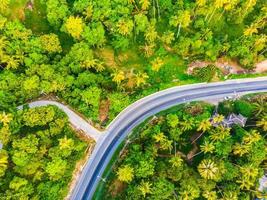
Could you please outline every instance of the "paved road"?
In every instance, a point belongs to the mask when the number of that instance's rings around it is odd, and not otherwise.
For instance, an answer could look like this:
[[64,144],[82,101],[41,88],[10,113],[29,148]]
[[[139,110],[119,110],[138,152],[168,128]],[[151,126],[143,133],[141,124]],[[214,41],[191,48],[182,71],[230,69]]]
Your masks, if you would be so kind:
[[178,104],[199,100],[204,100],[216,98],[220,98],[238,93],[257,92],[267,92],[267,77],[264,78],[236,80],[207,84],[198,84],[173,88],[158,92],[142,99],[129,106],[116,117],[107,128],[103,137],[98,142],[89,160],[86,164],[75,188],[71,196],[71,200],[88,200],[92,199],[94,193],[105,169],[112,157],[112,156],[119,145],[135,127],[147,118],[161,111]]
[[[56,106],[65,112],[69,119],[70,123],[78,129],[81,130],[90,137],[94,139],[97,142],[103,135],[100,131],[96,129],[91,125],[88,122],[73,111],[67,106],[57,102],[53,101],[43,100],[38,101],[32,102],[28,104],[30,108],[44,106],[50,105],[54,105]],[[22,106],[19,106],[18,109],[22,109]]]
[[156,93],[139,100],[125,109],[113,120],[102,134],[91,126],[83,119],[81,118],[67,107],[56,102],[46,101],[38,101],[29,104],[32,107],[47,105],[55,105],[65,111],[69,117],[72,124],[80,126],[87,133],[96,139],[97,143],[93,152],[85,166],[79,179],[71,195],[71,200],[88,200],[92,199],[94,193],[105,169],[112,157],[119,144],[123,141],[132,130],[147,118],[161,111],[178,104],[200,100],[205,100],[222,98],[225,96],[251,92],[267,92],[267,77],[262,78],[234,80],[224,82],[212,83],[208,84],[204,83],[185,86],[175,87]]

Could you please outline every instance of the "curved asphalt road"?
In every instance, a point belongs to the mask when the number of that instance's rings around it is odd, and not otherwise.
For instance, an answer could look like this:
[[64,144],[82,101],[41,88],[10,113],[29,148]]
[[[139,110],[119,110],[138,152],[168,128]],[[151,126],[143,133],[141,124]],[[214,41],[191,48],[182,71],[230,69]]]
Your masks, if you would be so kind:
[[106,133],[97,144],[89,160],[86,164],[73,192],[72,191],[71,200],[88,200],[92,199],[94,193],[105,169],[112,157],[112,156],[119,145],[135,127],[147,118],[161,111],[181,103],[189,102],[197,100],[204,100],[214,98],[219,98],[237,93],[258,92],[267,92],[267,76],[265,78],[234,80],[223,82],[207,84],[198,84],[186,86],[176,87],[159,92],[144,98],[136,102],[128,107],[117,116],[106,129]]
[[[94,137],[97,141],[95,148],[89,160],[86,164],[78,181],[70,197],[71,200],[88,200],[92,199],[94,193],[104,171],[118,146],[134,128],[147,118],[161,111],[176,105],[179,104],[199,100],[205,100],[217,98],[221,98],[225,96],[233,95],[237,93],[262,92],[267,92],[267,77],[262,78],[248,79],[226,81],[226,82],[211,83],[207,84],[206,83],[175,87],[159,92],[153,94],[135,102],[120,113],[110,124],[104,132],[105,134],[99,134],[99,132],[87,123],[87,125],[83,123],[82,127],[86,127],[90,129],[85,132]],[[70,122],[76,126],[80,124],[80,120],[83,121],[78,115],[65,106],[56,102],[37,102],[30,103],[31,107],[54,104],[66,112],[70,119]],[[72,113],[69,113],[69,109]]]

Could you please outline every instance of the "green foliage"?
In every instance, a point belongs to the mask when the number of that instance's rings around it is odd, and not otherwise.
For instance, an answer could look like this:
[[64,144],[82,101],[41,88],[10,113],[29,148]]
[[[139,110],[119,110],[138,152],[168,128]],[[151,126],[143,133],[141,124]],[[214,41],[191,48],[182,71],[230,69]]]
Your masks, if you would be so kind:
[[[5,136],[8,137],[4,143],[4,149],[0,150],[0,180],[1,186],[0,191],[0,195],[6,199],[11,199],[14,197],[21,199],[63,199],[67,193],[68,183],[71,179],[75,164],[83,155],[86,148],[87,144],[79,141],[69,126],[66,117],[58,108],[51,106],[28,109],[30,108],[25,108],[22,110],[11,113],[7,113],[0,111],[0,130],[8,130],[12,133]],[[5,124],[3,127],[1,123]],[[3,185],[3,180],[5,180]]]
[[195,68],[193,73],[195,77],[196,76],[201,82],[209,82],[218,75],[218,69],[213,65],[208,65],[208,66],[201,68]]
[[[131,143],[127,147],[119,159],[117,166],[113,168],[113,172],[108,178],[108,185],[105,189],[103,199],[170,199],[174,198],[181,199],[210,199],[214,200],[223,198],[238,199],[250,199],[247,197],[254,197],[258,187],[258,180],[263,174],[262,166],[264,165],[267,154],[265,148],[266,142],[264,128],[262,125],[265,120],[260,120],[258,124],[258,128],[250,126],[244,127],[235,126],[228,128],[221,125],[217,126],[213,126],[210,122],[211,115],[214,111],[212,105],[201,103],[194,103],[187,105],[181,105],[164,112],[152,120],[137,129],[131,139]],[[121,174],[125,166],[133,166],[132,170],[125,174],[130,174],[131,180],[125,188],[119,191],[114,190],[117,178],[114,174]],[[232,106],[245,103],[250,108],[258,98],[264,98],[264,95],[246,98],[230,102],[234,105]],[[251,115],[248,119],[248,124],[255,123],[255,116]],[[223,116],[218,116],[216,120],[218,124],[224,119]],[[230,103],[226,101],[221,104],[223,105]],[[201,121],[194,121],[194,119],[201,119]],[[221,109],[229,109],[222,106]]]
[[[33,100],[42,95],[54,95],[61,98],[80,112],[95,122],[99,122],[99,116],[103,111],[110,121],[132,102],[148,94],[173,86],[205,81],[215,81],[221,78],[220,72],[213,66],[195,69],[193,75],[187,75],[187,65],[196,60],[214,62],[221,57],[236,61],[246,68],[251,69],[258,62],[266,59],[266,6],[263,0],[255,1],[246,0],[226,1],[203,1],[139,0],[141,1],[111,0],[58,0],[14,1],[0,0],[0,112],[12,113],[13,121],[0,124],[0,138],[8,155],[1,166],[1,184],[0,195],[10,200],[15,193],[17,199],[59,199],[66,194],[66,186],[70,176],[70,156],[74,161],[85,147],[70,135],[71,131],[67,130],[66,119],[50,107],[37,109],[26,109],[22,112],[14,113],[17,106]],[[178,113],[171,113],[163,123],[162,128],[160,124],[141,133],[142,140],[148,140],[141,149],[145,152],[148,144],[149,153],[145,153],[146,162],[140,158],[143,154],[138,154],[141,162],[136,162],[132,165],[135,171],[136,186],[130,186],[126,193],[137,199],[153,196],[154,186],[152,177],[157,176],[158,166],[158,155],[184,148],[183,154],[178,154],[184,159],[184,154],[188,154],[193,144],[186,143],[194,133],[201,132],[207,139],[206,154],[213,154],[220,158],[228,159],[231,146],[236,145],[235,151],[247,156],[238,163],[251,162],[260,163],[264,156],[264,143],[258,141],[252,145],[242,146],[240,142],[244,136],[238,133],[239,142],[232,138],[232,131],[211,127],[207,120],[210,116],[212,105],[203,110],[196,107],[184,110],[185,116]],[[233,112],[237,112],[249,117],[256,116],[258,129],[266,129],[265,118],[257,119],[266,114],[264,101],[253,102],[253,107],[244,101],[234,103],[230,101],[219,104],[219,112],[226,115]],[[186,187],[185,183],[180,183],[182,189],[175,190],[177,198],[200,198],[210,196],[215,199],[221,195],[211,190],[202,195],[200,187]],[[165,170],[168,177],[161,178],[178,180],[187,178],[179,167]],[[221,192],[226,197],[246,198],[246,191],[239,195],[231,188]],[[19,177],[13,181],[23,183],[19,192],[8,186],[13,177]],[[63,183],[57,180],[61,171],[65,171]],[[169,164],[169,160],[162,157],[160,162]],[[64,160],[68,163],[65,170]],[[202,144],[202,138],[196,141]],[[29,183],[24,187],[25,179]],[[145,177],[150,180],[140,181]],[[106,101],[108,105],[101,106]],[[193,186],[196,182],[190,180]],[[169,190],[166,189],[166,199]],[[52,170],[53,165],[57,171]],[[171,187],[166,183],[167,189]]]
[[236,113],[239,113],[246,117],[252,117],[253,113],[253,105],[252,105],[248,102],[244,100],[237,100],[239,101],[235,101],[234,105],[234,109]]

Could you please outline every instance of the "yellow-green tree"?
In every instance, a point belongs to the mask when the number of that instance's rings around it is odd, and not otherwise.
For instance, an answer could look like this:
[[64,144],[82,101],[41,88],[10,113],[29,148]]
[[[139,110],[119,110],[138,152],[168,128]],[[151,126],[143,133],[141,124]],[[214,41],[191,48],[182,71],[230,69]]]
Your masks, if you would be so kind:
[[4,176],[6,170],[8,166],[8,155],[6,151],[4,150],[0,150],[0,177]]
[[173,26],[178,28],[176,36],[178,39],[180,32],[181,28],[185,28],[189,26],[191,22],[191,15],[189,10],[186,10],[178,12],[176,16],[171,17],[169,24]]
[[84,25],[82,18],[78,17],[71,16],[66,20],[65,27],[67,31],[72,37],[76,39],[80,39],[81,35],[83,31]]
[[160,69],[164,64],[163,60],[159,57],[158,57],[152,61],[151,62],[153,72],[154,71],[158,72]]
[[117,28],[119,33],[122,35],[127,36],[125,35],[130,35],[133,29],[134,25],[133,21],[132,20],[124,19],[120,19],[117,24]]
[[124,71],[120,70],[119,71],[115,71],[112,75],[113,77],[112,81],[114,81],[119,87],[121,85],[122,81],[126,79]]
[[119,180],[125,182],[129,183],[130,182],[133,180],[134,174],[134,170],[131,166],[127,165],[125,165],[121,167],[118,170],[117,175]]
[[151,188],[152,184],[148,182],[142,181],[138,187],[138,188],[143,196],[144,197],[146,197],[146,195],[151,193]]
[[203,160],[202,160],[200,164],[198,166],[198,170],[201,176],[206,179],[216,180],[218,177],[219,173],[219,169],[217,165],[216,166],[215,162],[209,159],[205,159]]
[[8,8],[10,1],[11,0],[0,0],[0,13],[3,13],[7,10],[5,9],[9,9]]
[[265,117],[258,121],[257,120],[257,124],[255,124],[259,127],[262,127],[264,131],[267,131],[267,116],[265,116]]
[[40,36],[40,40],[43,48],[44,50],[50,53],[56,53],[56,52],[60,53],[62,50],[60,43],[60,42],[57,35],[52,33],[51,34],[47,34]]

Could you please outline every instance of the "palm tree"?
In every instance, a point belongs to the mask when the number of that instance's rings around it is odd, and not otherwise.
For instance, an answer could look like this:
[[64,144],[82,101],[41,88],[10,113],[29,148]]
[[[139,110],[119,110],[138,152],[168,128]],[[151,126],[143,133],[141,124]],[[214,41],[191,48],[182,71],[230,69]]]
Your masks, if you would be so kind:
[[133,29],[134,25],[134,24],[132,20],[128,20],[120,19],[117,24],[117,28],[119,33],[124,36],[129,35],[130,35]]
[[198,166],[198,170],[201,176],[206,179],[216,180],[218,177],[219,173],[219,169],[218,167],[212,160],[208,159],[203,159],[205,160],[202,160],[200,164]]
[[264,131],[267,131],[267,116],[266,116],[261,119],[262,120],[257,121],[256,126],[258,127],[262,127]]
[[251,164],[243,166],[240,167],[240,174],[241,174],[240,178],[235,182],[240,183],[240,187],[241,189],[245,189],[249,190],[252,186],[253,187],[259,173],[259,169]]
[[164,64],[163,60],[159,57],[158,57],[151,62],[152,68],[152,70],[158,72],[160,69]]
[[217,114],[219,115],[214,116],[213,121],[213,123],[217,124],[222,122],[223,121],[225,117],[223,115]]
[[155,44],[154,43],[148,44],[150,43],[146,43],[145,45],[140,48],[144,53],[145,57],[149,57],[153,55],[154,53]]
[[158,36],[158,32],[157,34],[155,27],[155,23],[150,23],[147,28],[145,32],[145,40],[150,44],[154,43]]
[[266,114],[267,112],[267,103],[265,97],[260,97],[259,99],[258,97],[255,103],[253,103],[254,110],[255,110],[254,114],[257,116],[255,117]]
[[0,50],[3,50],[9,43],[7,40],[7,38],[3,36],[1,36],[0,39]]
[[241,157],[246,154],[250,152],[249,151],[250,149],[248,145],[244,145],[243,143],[243,145],[239,143],[236,143],[233,147],[233,154],[235,155],[239,155]]
[[120,167],[117,172],[118,179],[121,181],[126,182],[128,183],[132,181],[134,176],[134,169],[129,165],[125,165],[121,167]]
[[117,71],[116,71],[112,74],[113,78],[112,81],[113,81],[119,86],[124,79],[125,81],[126,76],[125,78],[125,73],[121,70]]
[[205,140],[204,143],[205,144],[200,145],[200,148],[202,152],[207,153],[213,153],[213,152],[215,149],[215,147],[213,143],[211,142],[209,142]]
[[257,27],[253,26],[249,26],[249,27],[245,29],[244,34],[246,36],[250,36],[254,34],[254,33],[258,33],[258,31]]
[[142,73],[140,72],[135,75],[136,82],[136,86],[138,87],[145,84],[147,79],[149,78],[147,74],[146,73]]
[[5,172],[7,168],[8,162],[8,155],[6,151],[4,150],[0,150],[0,177],[4,176]]
[[68,149],[72,149],[74,147],[74,143],[73,139],[70,138],[69,140],[66,136],[64,138],[60,139],[59,140],[59,147],[61,150]]
[[141,9],[143,10],[147,10],[149,7],[151,3],[150,4],[150,0],[140,0],[139,2],[141,5]]
[[171,163],[172,165],[172,167],[177,168],[181,167],[183,163],[183,159],[178,155],[177,155],[173,157],[169,160],[170,165]]
[[203,120],[199,123],[197,131],[202,131],[203,133],[209,130],[211,130],[209,129],[213,126],[212,125],[209,119],[205,119],[207,120]]
[[207,191],[203,191],[203,197],[207,199],[208,200],[217,200],[218,199],[217,194],[215,191],[213,191],[205,190]]
[[191,117],[185,117],[183,118],[184,120],[180,122],[181,127],[182,131],[188,131],[193,129],[195,124],[194,119]]
[[0,13],[2,13],[7,10],[10,2],[10,0],[0,0]]
[[11,120],[12,122],[12,115],[10,114],[6,114],[4,111],[1,115],[0,113],[0,121],[1,123],[2,121],[3,125],[6,125],[10,123]]
[[221,141],[228,137],[229,135],[230,137],[230,130],[231,130],[230,128],[226,128],[221,125],[219,126],[214,129],[210,131],[210,135],[209,137],[214,141]]
[[152,137],[154,138],[156,142],[160,142],[165,139],[166,139],[166,137],[163,132],[161,132],[157,134]]
[[141,184],[138,186],[138,188],[142,194],[144,198],[145,196],[146,198],[146,195],[151,193],[151,188],[152,184],[148,182],[146,182],[142,180]]
[[180,31],[182,27],[184,28],[188,27],[191,22],[191,18],[190,11],[186,10],[183,11],[176,14],[178,15],[173,16],[172,18],[171,16],[170,22],[169,22],[171,26],[177,27],[177,31],[176,38],[178,38],[180,33]]

